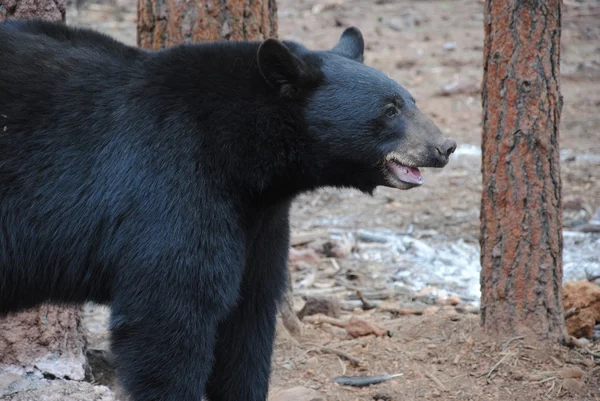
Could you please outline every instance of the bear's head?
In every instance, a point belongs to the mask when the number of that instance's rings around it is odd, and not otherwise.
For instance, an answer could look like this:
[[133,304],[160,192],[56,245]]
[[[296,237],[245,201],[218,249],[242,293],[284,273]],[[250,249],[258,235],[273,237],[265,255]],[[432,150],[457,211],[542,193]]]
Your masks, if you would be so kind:
[[291,99],[301,105],[303,118],[309,135],[316,145],[313,149],[314,174],[319,185],[354,187],[370,193],[379,185],[407,189],[422,185],[424,181],[419,167],[444,167],[457,146],[455,141],[444,136],[438,127],[420,111],[410,93],[400,85],[382,72],[363,64],[364,41],[361,32],[355,28],[347,28],[333,49],[329,51],[310,51],[298,43],[268,39],[258,49],[258,66],[263,76],[271,86],[278,89],[282,99]]

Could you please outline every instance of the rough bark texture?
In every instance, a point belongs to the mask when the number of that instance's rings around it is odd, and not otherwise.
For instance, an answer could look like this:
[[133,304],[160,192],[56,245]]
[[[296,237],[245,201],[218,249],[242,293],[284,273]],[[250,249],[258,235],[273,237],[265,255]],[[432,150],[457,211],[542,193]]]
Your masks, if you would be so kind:
[[559,87],[559,62],[561,23],[561,1],[487,0],[485,8],[485,36],[484,51],[482,167],[483,187],[481,210],[481,250],[482,324],[489,333],[504,335],[534,335],[540,339],[560,339],[564,334],[563,307],[561,297],[562,265],[562,234],[561,183],[559,161],[559,124],[562,102]]
[[40,18],[53,21],[64,21],[66,14],[66,0],[0,0],[0,21],[7,19],[17,19]]
[[183,43],[222,40],[258,40],[277,36],[277,9],[275,0],[138,0],[138,11],[137,42],[140,47],[155,50]]

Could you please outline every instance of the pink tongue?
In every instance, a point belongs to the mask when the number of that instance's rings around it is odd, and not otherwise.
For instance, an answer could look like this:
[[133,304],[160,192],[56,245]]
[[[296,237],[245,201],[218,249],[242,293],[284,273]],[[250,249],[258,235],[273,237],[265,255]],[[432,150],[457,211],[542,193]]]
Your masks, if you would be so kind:
[[392,170],[393,170],[397,178],[402,181],[408,183],[420,185],[424,183],[423,177],[421,173],[418,168],[403,166],[397,164],[392,162],[390,162]]

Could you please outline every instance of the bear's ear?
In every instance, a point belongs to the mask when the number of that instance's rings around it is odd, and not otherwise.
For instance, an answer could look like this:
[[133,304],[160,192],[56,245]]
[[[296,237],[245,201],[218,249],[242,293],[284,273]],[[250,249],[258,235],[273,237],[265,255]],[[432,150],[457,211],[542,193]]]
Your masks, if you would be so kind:
[[258,66],[261,73],[267,82],[274,87],[280,87],[298,84],[302,75],[302,61],[297,57],[280,41],[272,38],[269,38],[262,43],[258,50]]
[[343,33],[340,39],[332,51],[333,52],[345,57],[362,63],[364,59],[364,40],[362,34],[358,28],[352,27],[348,27]]

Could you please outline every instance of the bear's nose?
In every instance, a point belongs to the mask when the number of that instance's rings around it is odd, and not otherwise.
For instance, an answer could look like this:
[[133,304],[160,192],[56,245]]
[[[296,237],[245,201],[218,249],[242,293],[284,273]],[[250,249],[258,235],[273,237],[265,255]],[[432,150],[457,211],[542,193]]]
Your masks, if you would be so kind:
[[454,140],[450,139],[448,139],[441,145],[437,147],[437,152],[438,150],[439,155],[447,159],[452,153],[456,150],[457,144]]

